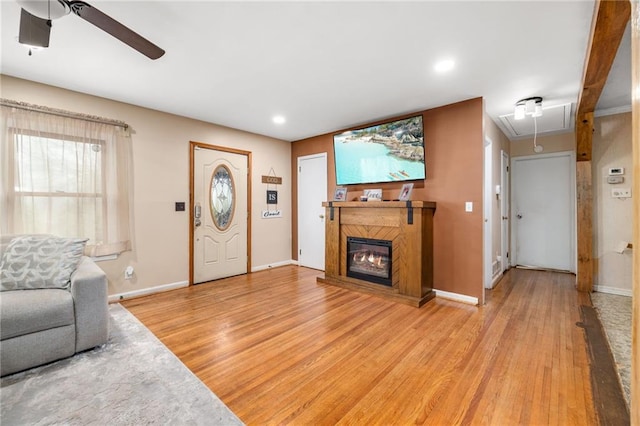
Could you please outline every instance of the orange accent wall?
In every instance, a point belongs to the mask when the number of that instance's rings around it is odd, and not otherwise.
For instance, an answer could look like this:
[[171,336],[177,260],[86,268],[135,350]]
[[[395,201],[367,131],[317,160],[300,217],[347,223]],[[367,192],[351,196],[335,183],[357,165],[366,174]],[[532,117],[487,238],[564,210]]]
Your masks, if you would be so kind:
[[[483,234],[483,102],[481,97],[445,106],[423,111],[426,170],[426,180],[414,182],[412,200],[436,201],[437,205],[434,221],[434,288],[440,290],[478,298],[480,304],[484,303],[482,263]],[[298,141],[292,143],[291,167],[292,185],[292,258],[297,259],[298,236],[297,231],[297,157],[327,152],[328,200],[336,188],[333,151],[333,135],[347,129],[339,129],[334,132]],[[389,183],[348,186],[348,200],[358,198],[366,188],[383,188],[383,199],[397,199],[402,183]],[[465,212],[465,204],[469,201],[473,202],[473,213]],[[373,123],[372,125],[398,118],[408,117],[417,115],[413,113]]]

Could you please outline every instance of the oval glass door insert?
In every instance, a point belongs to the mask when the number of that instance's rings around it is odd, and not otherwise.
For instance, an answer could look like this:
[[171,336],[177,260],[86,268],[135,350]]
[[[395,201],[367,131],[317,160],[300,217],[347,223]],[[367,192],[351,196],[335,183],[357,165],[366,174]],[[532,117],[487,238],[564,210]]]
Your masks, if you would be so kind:
[[211,192],[210,197],[211,203],[210,207],[213,220],[215,225],[219,230],[223,231],[227,229],[231,223],[233,217],[235,206],[235,187],[232,176],[229,169],[224,165],[220,165],[214,170],[211,181]]

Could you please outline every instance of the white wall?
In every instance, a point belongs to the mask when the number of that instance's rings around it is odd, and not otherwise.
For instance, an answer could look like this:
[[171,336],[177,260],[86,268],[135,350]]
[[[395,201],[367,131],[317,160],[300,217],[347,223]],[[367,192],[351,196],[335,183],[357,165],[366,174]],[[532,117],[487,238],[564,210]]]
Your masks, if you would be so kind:
[[[616,253],[616,246],[622,241],[631,242],[632,238],[633,206],[633,199],[616,199],[611,196],[611,188],[632,187],[632,153],[631,112],[601,117],[595,117],[594,124],[592,168],[594,203],[594,290],[631,296],[632,288],[632,251],[627,249],[622,253]],[[609,169],[614,167],[624,167],[625,171],[623,184],[607,184]],[[639,246],[637,240],[634,244],[634,250]],[[632,194],[637,198],[640,194]]]
[[[291,257],[291,147],[287,142],[144,108],[40,84],[3,75],[0,80],[0,87],[3,98],[125,121],[131,126],[134,158],[134,250],[122,254],[117,260],[100,262],[99,266],[108,274],[110,295],[134,292],[143,292],[154,287],[166,285],[183,285],[188,281],[189,265],[189,212],[174,212],[174,202],[182,201],[189,205],[189,140],[244,150],[252,152],[252,269],[289,262]],[[279,209],[283,211],[283,218],[261,220],[261,211],[266,208],[266,185],[261,182],[261,175],[268,175],[271,168],[283,179],[283,184],[278,186]],[[134,280],[124,281],[124,271],[129,264],[135,268]]]

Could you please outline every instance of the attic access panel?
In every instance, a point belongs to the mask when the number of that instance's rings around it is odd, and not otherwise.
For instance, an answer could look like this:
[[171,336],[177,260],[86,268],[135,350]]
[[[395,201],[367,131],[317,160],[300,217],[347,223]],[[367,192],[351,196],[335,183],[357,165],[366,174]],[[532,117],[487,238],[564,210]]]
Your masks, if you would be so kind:
[[[571,128],[571,115],[572,103],[565,104],[547,107],[543,107],[543,115],[537,118],[537,135],[567,131]],[[516,139],[534,135],[534,119],[528,116],[520,120],[515,120],[513,113],[500,116],[501,122],[511,138]]]

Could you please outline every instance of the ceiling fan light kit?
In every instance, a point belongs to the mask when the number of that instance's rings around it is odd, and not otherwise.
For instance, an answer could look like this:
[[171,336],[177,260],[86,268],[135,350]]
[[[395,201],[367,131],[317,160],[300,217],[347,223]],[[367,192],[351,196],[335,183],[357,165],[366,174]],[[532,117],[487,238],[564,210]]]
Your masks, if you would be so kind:
[[164,55],[165,51],[159,47],[122,24],[84,1],[74,0],[15,0],[22,8],[18,41],[22,44],[39,47],[48,47],[51,27],[51,20],[60,18],[71,12],[104,31],[151,59],[157,59]]
[[31,14],[24,9],[21,10],[20,27],[18,38],[18,42],[32,48],[45,48],[49,46],[51,26],[51,21],[47,19],[43,19]]

